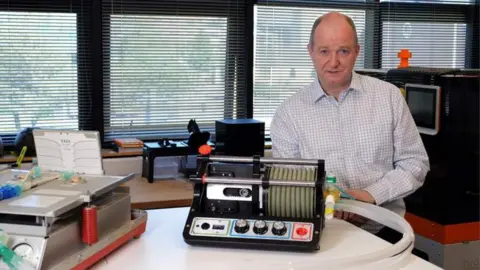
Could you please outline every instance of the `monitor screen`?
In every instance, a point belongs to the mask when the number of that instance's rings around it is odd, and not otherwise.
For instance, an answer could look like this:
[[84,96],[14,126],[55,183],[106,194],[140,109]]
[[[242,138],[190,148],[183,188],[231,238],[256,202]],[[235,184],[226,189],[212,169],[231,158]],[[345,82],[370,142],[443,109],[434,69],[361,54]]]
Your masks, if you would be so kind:
[[433,135],[437,134],[439,130],[440,90],[438,86],[429,85],[405,84],[406,100],[414,120],[420,132]]

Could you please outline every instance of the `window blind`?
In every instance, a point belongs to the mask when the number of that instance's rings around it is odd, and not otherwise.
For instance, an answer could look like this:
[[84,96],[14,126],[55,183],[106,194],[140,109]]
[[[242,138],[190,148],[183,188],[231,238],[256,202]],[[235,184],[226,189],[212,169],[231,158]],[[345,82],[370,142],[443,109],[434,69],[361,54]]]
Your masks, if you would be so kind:
[[184,137],[188,135],[187,124],[190,119],[195,119],[202,131],[214,132],[215,120],[227,118],[242,118],[246,116],[246,53],[245,20],[246,6],[243,0],[175,1],[104,1],[102,7],[104,75],[104,120],[106,141],[121,137],[135,137],[146,140],[162,137],[171,138]]
[[86,47],[88,32],[82,31],[87,28],[83,23],[88,15],[88,3],[83,1],[67,4],[55,3],[40,1],[0,1],[0,135],[6,145],[11,144],[19,131],[26,127],[33,127],[63,129],[78,129],[81,125],[80,119],[88,119],[90,111],[83,109],[89,106],[89,100],[84,94],[85,90],[89,88],[89,79],[87,74],[89,53]]
[[398,66],[399,60],[396,54],[402,49],[408,49],[412,54],[412,58],[409,59],[409,64],[414,66],[435,67],[443,67],[464,68],[466,65],[466,56],[467,32],[468,22],[464,12],[465,5],[471,1],[428,1],[428,4],[422,4],[427,1],[418,1],[419,3],[408,1],[408,4],[401,4],[390,1],[382,1],[382,49],[381,68],[394,68]]
[[470,5],[475,4],[475,0],[380,0],[380,2],[402,3],[407,3],[426,4],[459,4]]
[[283,6],[272,4],[267,3],[255,5],[254,59],[253,118],[265,121],[266,133],[269,133],[271,119],[278,106],[286,99],[316,78],[316,73],[308,53],[307,46],[312,25],[318,17],[330,11],[339,11],[351,17],[356,25],[361,51],[354,68],[364,68],[365,56],[365,39],[366,11],[362,9],[332,8]]

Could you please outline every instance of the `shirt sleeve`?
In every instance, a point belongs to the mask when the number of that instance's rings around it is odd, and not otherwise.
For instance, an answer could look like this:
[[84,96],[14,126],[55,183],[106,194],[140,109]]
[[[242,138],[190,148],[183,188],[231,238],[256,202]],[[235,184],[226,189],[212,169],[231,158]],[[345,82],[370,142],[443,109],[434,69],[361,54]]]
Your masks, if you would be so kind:
[[272,153],[273,157],[280,158],[300,158],[299,143],[299,139],[295,130],[294,123],[291,119],[288,113],[285,109],[285,104],[282,104],[276,111],[272,119],[270,127],[270,134],[272,142]]
[[403,198],[411,194],[423,185],[426,176],[430,168],[428,156],[417,128],[407,104],[399,89],[396,87],[392,93],[393,114],[394,122],[393,139],[394,143],[393,170],[387,172],[381,180],[367,187],[365,190],[373,196],[377,205]]

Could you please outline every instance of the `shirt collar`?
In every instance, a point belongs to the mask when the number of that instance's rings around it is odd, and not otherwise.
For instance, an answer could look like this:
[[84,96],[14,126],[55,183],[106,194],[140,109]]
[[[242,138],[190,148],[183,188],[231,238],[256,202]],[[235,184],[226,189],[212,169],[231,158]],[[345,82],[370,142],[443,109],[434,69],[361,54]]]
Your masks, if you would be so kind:
[[[327,96],[327,95],[322,88],[319,82],[318,78],[313,81],[308,97],[314,104],[322,98]],[[352,78],[348,91],[352,91],[353,90],[361,92],[364,90],[361,83],[361,79],[359,74],[353,71],[352,72]]]

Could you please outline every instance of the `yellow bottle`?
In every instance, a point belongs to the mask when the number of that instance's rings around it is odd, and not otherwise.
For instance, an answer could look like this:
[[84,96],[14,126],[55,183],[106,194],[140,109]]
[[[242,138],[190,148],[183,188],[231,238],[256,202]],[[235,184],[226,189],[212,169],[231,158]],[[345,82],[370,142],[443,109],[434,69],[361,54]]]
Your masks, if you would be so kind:
[[339,200],[341,195],[341,192],[335,187],[336,183],[336,177],[334,174],[330,173],[328,175],[327,173],[327,178],[324,191],[324,198],[327,198],[328,195],[332,195],[335,201],[335,202]]
[[325,199],[325,218],[328,220],[332,219],[334,217],[335,207],[335,201],[333,197],[333,195],[329,194]]

